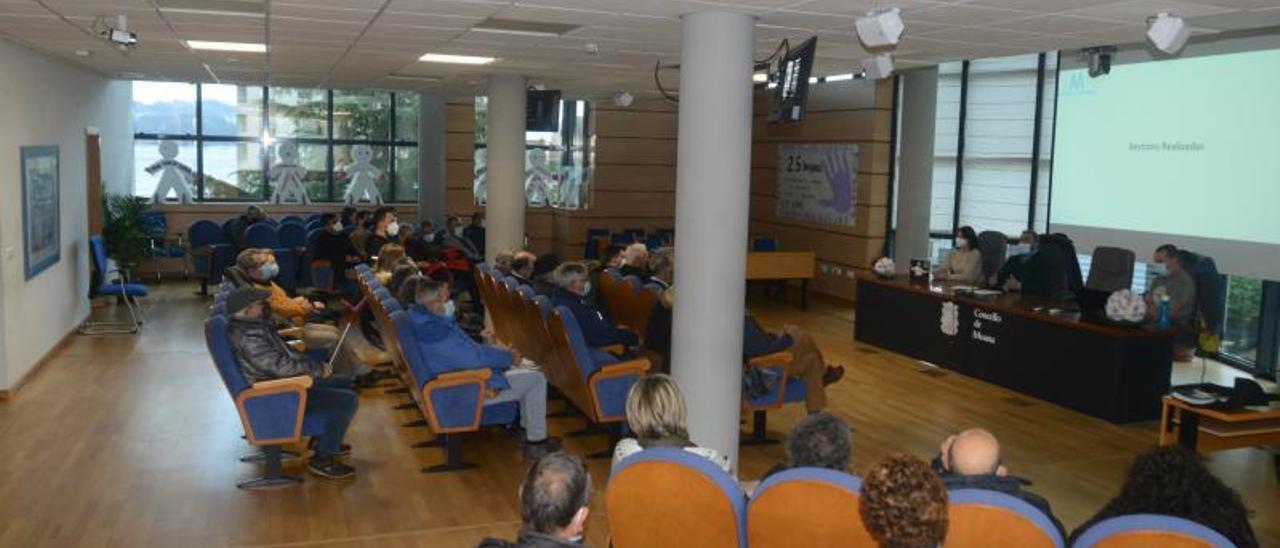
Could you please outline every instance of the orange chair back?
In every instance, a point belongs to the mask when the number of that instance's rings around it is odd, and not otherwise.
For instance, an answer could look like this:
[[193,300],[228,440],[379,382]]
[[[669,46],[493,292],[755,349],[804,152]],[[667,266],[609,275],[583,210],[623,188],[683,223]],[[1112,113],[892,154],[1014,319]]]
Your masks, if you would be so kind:
[[[845,486],[813,477],[781,478],[782,474],[802,473],[816,469],[797,469],[779,473],[779,482],[766,481],[759,486],[748,507],[747,519],[748,543],[752,548],[787,548],[801,546],[814,548],[861,547],[875,548],[877,544],[865,529],[860,516],[860,498],[857,493]],[[857,479],[849,475],[827,470],[816,471],[832,475],[841,474],[856,484]]]
[[[606,489],[607,518],[613,545],[618,548],[731,547],[745,546],[741,527],[744,498],[733,479],[705,458],[679,449],[653,449],[636,453],[617,465]],[[646,460],[666,456],[673,456],[671,460]]]

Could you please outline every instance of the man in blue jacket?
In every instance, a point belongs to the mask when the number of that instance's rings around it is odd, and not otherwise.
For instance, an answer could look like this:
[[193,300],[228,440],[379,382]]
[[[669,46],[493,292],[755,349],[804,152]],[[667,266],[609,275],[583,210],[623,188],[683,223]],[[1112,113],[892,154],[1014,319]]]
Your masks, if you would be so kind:
[[597,348],[621,344],[629,348],[638,345],[638,336],[630,330],[618,327],[609,321],[586,297],[590,292],[589,274],[585,266],[575,262],[569,262],[559,265],[552,275],[557,286],[551,296],[554,305],[567,307],[572,313],[579,325],[588,347]]
[[559,448],[559,439],[548,437],[546,426],[546,399],[547,381],[540,371],[520,366],[522,360],[518,353],[493,346],[477,343],[460,328],[454,319],[455,307],[451,297],[448,284],[426,278],[417,278],[415,282],[415,303],[409,313],[421,354],[435,374],[490,367],[494,373],[488,381],[485,405],[492,405],[511,401],[519,401],[521,424],[525,432],[524,456],[531,461]]

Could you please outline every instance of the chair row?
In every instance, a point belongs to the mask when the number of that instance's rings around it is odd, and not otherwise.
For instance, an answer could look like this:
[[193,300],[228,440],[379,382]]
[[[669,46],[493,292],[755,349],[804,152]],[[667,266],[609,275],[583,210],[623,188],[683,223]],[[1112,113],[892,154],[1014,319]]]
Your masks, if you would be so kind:
[[396,370],[412,398],[413,404],[435,436],[435,440],[419,443],[414,447],[441,447],[445,449],[446,463],[425,468],[422,472],[433,473],[474,468],[475,466],[462,461],[460,436],[488,425],[508,425],[516,422],[519,407],[516,401],[484,406],[487,380],[494,373],[487,368],[437,374],[430,364],[430,356],[422,355],[409,314],[376,278],[369,266],[361,264],[356,267],[357,279],[366,304],[370,306]]
[[[613,545],[622,548],[642,546],[835,547],[877,546],[865,528],[860,513],[861,479],[843,472],[814,468],[791,469],[769,476],[749,498],[734,479],[709,460],[684,450],[663,448],[644,450],[614,465],[606,492],[607,519]],[[1005,493],[978,489],[959,489],[948,492],[948,528],[944,547],[999,546],[1062,548],[1066,543],[1049,517],[1023,500]],[[1224,548],[1232,546],[1226,538],[1202,525],[1173,516],[1133,515],[1104,520],[1086,530],[1072,546],[1120,548],[1155,546]]]
[[648,285],[634,276],[622,276],[615,268],[604,269],[600,278],[600,292],[611,321],[619,325],[626,326],[636,333],[642,342],[646,340],[648,324],[659,298],[661,290],[655,285]]
[[657,229],[647,235],[645,230],[641,228],[627,228],[613,234],[606,228],[588,228],[584,254],[585,259],[602,259],[604,249],[610,245],[626,246],[635,243],[643,243],[651,249],[673,245],[675,231],[671,229]]
[[604,350],[588,348],[579,325],[568,308],[554,306],[546,296],[536,295],[528,288],[482,264],[476,268],[476,279],[482,300],[493,323],[495,336],[502,342],[539,364],[550,385],[555,388],[594,426],[619,424],[625,421],[625,401],[631,386],[650,369],[650,361],[644,358],[623,360]]

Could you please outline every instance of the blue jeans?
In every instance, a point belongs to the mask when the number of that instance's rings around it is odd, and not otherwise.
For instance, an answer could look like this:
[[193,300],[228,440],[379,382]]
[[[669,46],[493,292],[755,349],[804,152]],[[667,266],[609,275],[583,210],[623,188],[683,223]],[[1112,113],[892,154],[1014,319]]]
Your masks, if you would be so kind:
[[325,430],[316,437],[316,454],[321,455],[333,455],[340,452],[342,441],[358,407],[358,399],[356,394],[351,388],[351,378],[343,376],[336,375],[326,378],[316,378],[308,393],[306,415],[318,414],[325,417]]

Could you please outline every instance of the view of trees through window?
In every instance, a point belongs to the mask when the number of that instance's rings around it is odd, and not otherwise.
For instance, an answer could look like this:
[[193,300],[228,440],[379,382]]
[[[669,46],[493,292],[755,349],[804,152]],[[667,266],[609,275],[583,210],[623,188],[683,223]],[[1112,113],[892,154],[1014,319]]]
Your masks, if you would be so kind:
[[140,196],[151,196],[160,176],[145,169],[160,159],[159,143],[171,139],[180,146],[177,160],[196,174],[190,188],[192,195],[203,201],[260,201],[269,198],[272,188],[268,178],[271,166],[280,161],[277,155],[279,143],[292,140],[298,147],[298,163],[308,170],[303,180],[313,201],[341,201],[348,184],[347,168],[353,163],[351,151],[356,144],[368,144],[375,153],[371,164],[383,174],[377,183],[385,201],[415,202],[419,186],[418,145],[420,102],[417,94],[401,94],[382,91],[359,91],[138,81],[133,84],[132,112],[135,132],[134,193]]

